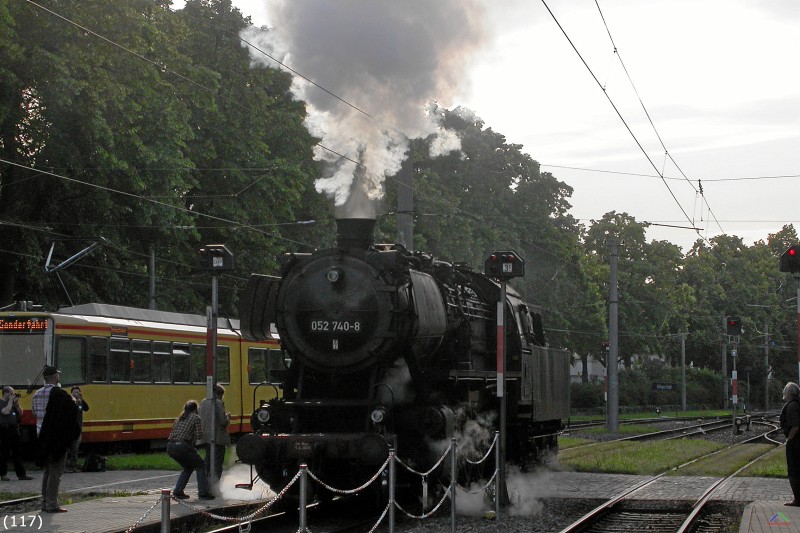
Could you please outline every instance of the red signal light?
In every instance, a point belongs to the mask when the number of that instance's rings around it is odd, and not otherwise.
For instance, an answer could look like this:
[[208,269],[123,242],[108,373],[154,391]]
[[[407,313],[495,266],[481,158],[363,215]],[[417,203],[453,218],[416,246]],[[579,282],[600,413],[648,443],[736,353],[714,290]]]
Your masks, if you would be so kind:
[[796,256],[797,254],[797,252],[796,248],[790,248],[788,251],[788,255],[791,256]]

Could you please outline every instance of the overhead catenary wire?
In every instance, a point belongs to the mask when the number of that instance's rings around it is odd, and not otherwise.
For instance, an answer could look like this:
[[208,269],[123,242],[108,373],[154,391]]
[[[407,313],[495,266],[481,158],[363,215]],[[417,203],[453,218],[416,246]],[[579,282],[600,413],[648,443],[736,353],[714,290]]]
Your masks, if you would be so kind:
[[[64,21],[126,52],[131,54],[135,57],[156,67],[160,70],[177,76],[181,79],[189,81],[194,85],[206,91],[216,94],[214,90],[190,79],[158,62],[151,60],[76,22],[62,15],[42,6],[31,0],[25,0],[38,8],[43,10]],[[363,164],[349,157],[318,143],[317,145],[331,153],[355,164],[359,167],[363,167]],[[231,99],[225,99],[241,109],[249,110],[237,102]],[[455,209],[479,220],[481,218],[471,213],[468,213],[462,209],[455,207]],[[288,239],[283,239],[285,240],[313,248],[313,246]],[[14,163],[15,165],[33,170],[39,170],[32,167],[28,167]],[[72,179],[53,173],[49,174],[67,179]],[[147,198],[126,193],[144,200],[148,200]],[[166,207],[171,205],[153,201]],[[268,234],[277,238],[283,238],[273,234]],[[242,227],[251,228],[253,226],[246,225]],[[185,210],[192,213],[197,213],[193,211]],[[211,215],[204,215],[213,218]],[[367,114],[371,119],[373,117]]]
[[546,0],[541,0],[546,9],[556,24],[595,82],[602,91],[611,106],[642,153],[653,168],[658,174],[674,201],[681,211],[689,223],[693,225],[693,221],[686,212],[669,185],[663,177],[661,173],[625,119],[608,93],[598,79],[578,49],[546,2]]
[[251,225],[200,212],[139,195],[88,182],[51,172],[20,164],[15,162],[0,158],[0,162],[20,168],[36,170],[42,174],[85,186],[98,189],[147,202],[164,207],[172,209],[201,218],[205,218],[226,223],[254,231],[258,233],[291,243],[307,247],[313,248],[312,245],[291,239],[286,238],[274,233],[267,232]]
[[[96,36],[112,44],[129,53],[133,54],[137,57],[152,64],[156,66],[163,71],[173,73],[180,76],[180,74],[173,71],[169,69],[165,69],[164,66],[157,62],[152,61],[132,51],[125,47],[118,44],[103,36],[67,19],[67,18],[57,14],[45,8],[41,8],[49,12],[70,23],[75,25],[91,34]],[[486,217],[476,215],[465,210],[457,206],[453,206],[454,209],[463,214],[474,218],[477,220],[484,220]],[[308,80],[312,84],[329,93],[326,89],[320,86],[305,76],[295,71],[286,65],[281,64],[284,67],[291,70],[294,74],[300,76],[304,79]],[[341,100],[348,105],[358,110],[371,118],[373,116],[363,111],[363,110],[344,100],[335,95],[337,99]],[[332,151],[331,152],[345,159],[355,163],[359,164],[352,159],[345,156]],[[263,53],[269,57],[273,60],[276,60],[263,51],[264,50],[259,50],[259,52]],[[38,7],[42,7],[37,4],[31,0],[27,0],[32,4]],[[202,85],[195,82],[192,84],[203,87]],[[252,228],[257,226],[242,226]],[[389,177],[389,179],[394,179],[392,180],[397,181],[395,178]],[[662,176],[658,176],[662,179],[666,179]],[[257,46],[253,48],[258,50]],[[145,197],[139,197],[145,200]],[[279,65],[281,63],[276,61]],[[204,87],[207,91],[209,89]],[[237,104],[239,102],[233,102]],[[190,168],[185,170],[191,170]],[[175,207],[174,205],[169,207]],[[293,241],[289,240],[291,242],[297,242]],[[555,256],[557,254],[551,254]],[[416,192],[419,193],[418,189]],[[324,146],[321,147],[325,148]]]
[[[648,120],[665,154],[665,162],[668,157],[673,164],[693,190],[698,191],[674,159],[667,148],[646,107],[620,54],[616,44],[613,39],[612,35],[599,4],[599,0],[594,0],[602,21],[614,49],[614,53],[618,59],[638,100],[640,105]],[[707,199],[702,193],[702,186],[699,191],[709,211],[717,222],[719,229],[724,232],[724,231],[712,211]],[[663,171],[659,174],[663,175]]]

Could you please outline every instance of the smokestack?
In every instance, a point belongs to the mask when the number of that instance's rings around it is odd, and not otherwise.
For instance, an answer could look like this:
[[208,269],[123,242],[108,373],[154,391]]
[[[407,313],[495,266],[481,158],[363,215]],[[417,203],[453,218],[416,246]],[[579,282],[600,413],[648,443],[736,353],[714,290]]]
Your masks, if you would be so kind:
[[403,163],[396,179],[398,188],[397,197],[397,221],[398,243],[403,245],[408,250],[414,250],[413,235],[413,175],[416,170],[409,157]]
[[367,218],[340,218],[336,219],[337,229],[337,247],[344,249],[368,249],[374,242],[374,229],[376,220]]

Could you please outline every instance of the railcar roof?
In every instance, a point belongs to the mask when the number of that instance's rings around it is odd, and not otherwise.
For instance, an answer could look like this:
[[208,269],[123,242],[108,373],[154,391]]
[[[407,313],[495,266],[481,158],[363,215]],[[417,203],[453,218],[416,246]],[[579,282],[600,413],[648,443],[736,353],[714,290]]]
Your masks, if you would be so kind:
[[[58,313],[73,315],[84,315],[124,319],[128,320],[145,321],[170,324],[182,324],[200,327],[206,327],[206,316],[200,315],[172,312],[98,303],[88,303],[75,306],[59,308]],[[229,329],[239,330],[239,320],[224,318],[218,318],[218,327]]]

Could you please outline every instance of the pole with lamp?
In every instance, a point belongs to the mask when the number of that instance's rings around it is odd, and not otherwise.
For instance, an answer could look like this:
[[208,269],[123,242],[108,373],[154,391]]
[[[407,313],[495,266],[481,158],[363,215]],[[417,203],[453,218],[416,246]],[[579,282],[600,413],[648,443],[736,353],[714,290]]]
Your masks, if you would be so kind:
[[233,255],[224,244],[211,244],[200,248],[199,253],[200,268],[204,271],[211,273],[212,277],[211,306],[207,311],[206,377],[206,398],[210,400],[212,408],[211,415],[212,426],[210,430],[210,439],[208,450],[209,478],[209,483],[212,487],[216,486],[218,481],[215,467],[216,461],[216,436],[217,404],[214,389],[216,374],[217,331],[218,321],[218,276],[225,272],[229,272],[234,269]]
[[506,458],[507,409],[506,378],[505,372],[506,366],[505,319],[506,297],[506,284],[509,279],[524,276],[524,261],[513,251],[495,251],[485,261],[485,275],[498,280],[500,292],[496,313],[497,334],[496,338],[497,356],[497,396],[500,400],[500,423],[498,473],[498,501],[502,507],[507,507],[509,503],[506,481],[506,470],[505,466]]
[[796,315],[798,336],[797,341],[798,380],[800,383],[800,244],[791,245],[781,256],[780,261],[780,272],[791,272],[796,281],[797,285]]

